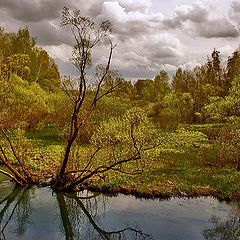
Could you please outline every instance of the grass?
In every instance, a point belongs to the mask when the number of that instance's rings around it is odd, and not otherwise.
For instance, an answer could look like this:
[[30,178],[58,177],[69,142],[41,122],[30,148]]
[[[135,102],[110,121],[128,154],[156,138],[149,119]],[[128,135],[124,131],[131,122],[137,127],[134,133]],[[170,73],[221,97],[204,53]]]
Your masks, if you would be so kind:
[[136,195],[149,198],[160,197],[185,196],[191,197],[202,196],[211,196],[216,197],[219,199],[229,200],[240,199],[240,172],[234,168],[230,167],[219,168],[214,166],[207,166],[198,162],[196,164],[197,153],[193,151],[193,153],[186,152],[181,154],[180,153],[168,155],[164,155],[147,166],[143,174],[134,176],[119,175],[111,178],[111,175],[108,182],[99,181],[91,184],[90,189],[105,191],[114,192],[119,192]]
[[47,146],[45,147],[52,145],[59,145],[60,143],[60,139],[62,138],[61,133],[55,130],[53,126],[49,125],[46,125],[41,131],[35,132],[30,132],[26,134],[26,136],[27,138],[32,140],[36,146],[38,143],[38,145]]
[[[240,171],[235,170],[234,166],[222,164],[218,164],[218,159],[216,155],[216,149],[211,142],[206,144],[202,144],[203,147],[196,146],[196,142],[190,141],[191,144],[181,145],[185,141],[181,132],[181,144],[178,146],[169,146],[168,143],[165,147],[153,150],[153,152],[146,156],[146,165],[143,173],[138,175],[127,175],[111,171],[105,174],[105,179],[95,178],[84,185],[84,188],[93,190],[117,193],[133,194],[138,196],[150,198],[159,197],[184,196],[194,197],[197,196],[213,196],[222,199],[229,200],[240,199]],[[52,129],[48,129],[44,132],[28,134],[28,138],[32,141],[35,151],[29,163],[34,173],[41,174],[53,174],[59,165],[64,149],[64,147],[59,140],[59,133],[55,133]],[[83,145],[80,150],[82,155],[87,154],[89,150],[89,146]],[[102,162],[104,159],[104,154],[97,161]],[[194,141],[197,135],[194,135]],[[200,140],[202,141],[202,135]],[[80,190],[83,186],[80,186]]]

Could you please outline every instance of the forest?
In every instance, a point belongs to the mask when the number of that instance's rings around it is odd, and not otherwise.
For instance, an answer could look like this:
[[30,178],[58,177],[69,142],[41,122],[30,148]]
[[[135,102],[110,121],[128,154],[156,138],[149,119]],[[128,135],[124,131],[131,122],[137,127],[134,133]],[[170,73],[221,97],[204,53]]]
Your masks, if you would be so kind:
[[[152,79],[140,79],[134,82],[123,78],[117,70],[111,69],[110,64],[115,45],[109,41],[108,61],[105,66],[101,65],[95,66],[92,61],[92,49],[97,48],[99,43],[111,34],[111,23],[106,21],[97,26],[88,18],[82,17],[78,11],[73,14],[66,7],[63,12],[62,27],[74,27],[75,42],[71,60],[80,75],[78,79],[68,76],[60,76],[58,67],[48,53],[37,45],[37,40],[33,38],[27,27],[14,32],[9,32],[0,27],[0,172],[20,185],[31,184],[42,186],[50,186],[57,191],[68,191],[86,189],[127,193],[148,197],[189,196],[202,196],[209,195],[224,199],[240,199],[240,117],[240,49],[236,49],[228,58],[227,63],[222,63],[220,52],[215,48],[208,56],[205,63],[190,70],[178,68],[174,75],[170,78],[167,72],[162,70]],[[86,73],[90,68],[95,70],[95,81],[88,81]]]

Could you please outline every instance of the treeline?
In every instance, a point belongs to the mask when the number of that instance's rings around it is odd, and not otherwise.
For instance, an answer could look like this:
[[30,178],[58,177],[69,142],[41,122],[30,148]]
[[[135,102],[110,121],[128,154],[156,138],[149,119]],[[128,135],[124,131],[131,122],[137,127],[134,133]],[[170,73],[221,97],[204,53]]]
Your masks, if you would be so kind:
[[[236,50],[228,59],[226,67],[221,64],[220,52],[214,49],[206,63],[191,70],[178,69],[171,80],[166,71],[161,71],[153,80],[147,79],[141,79],[134,83],[125,80],[115,71],[110,71],[103,86],[102,90],[117,82],[121,82],[115,92],[102,99],[92,117],[86,125],[81,135],[81,141],[88,141],[96,128],[100,123],[112,117],[120,116],[131,108],[136,107],[143,109],[148,116],[154,122],[157,127],[175,129],[181,124],[186,124],[221,122],[225,122],[232,118],[240,116],[240,50]],[[50,124],[63,132],[67,132],[71,115],[71,100],[68,96],[68,91],[74,91],[73,80],[69,78],[61,79],[57,66],[45,50],[37,47],[36,41],[30,34],[27,28],[23,28],[16,33],[9,33],[0,29],[0,123],[2,128],[9,129],[17,126],[29,131],[35,131],[43,128],[46,124]],[[87,94],[90,99],[94,91],[94,87],[90,87]],[[96,70],[101,71],[101,66]]]
[[36,41],[30,34],[27,28],[20,29],[17,33],[9,32],[5,32],[3,28],[0,28],[0,124],[3,129],[10,129],[14,127],[20,127],[29,130],[35,130],[40,128],[49,120],[49,113],[51,113],[51,104],[49,104],[49,99],[60,89],[61,83],[59,71],[57,66],[46,51],[36,45]]
[[192,70],[186,70],[178,68],[171,82],[166,72],[162,71],[156,76],[154,80],[138,80],[134,85],[135,95],[135,99],[144,106],[145,106],[149,114],[159,126],[174,127],[181,123],[200,123],[221,122],[225,122],[231,117],[240,117],[240,97],[239,93],[240,71],[240,50],[236,50],[228,59],[226,68],[221,63],[220,52],[214,49],[210,57],[205,64],[196,67]]
[[13,33],[5,32],[3,28],[0,27],[0,73],[1,79],[9,80],[13,74],[18,76],[30,83],[34,82],[39,84],[42,88],[46,90],[53,91],[60,87],[60,76],[57,65],[54,62],[50,57],[46,51],[36,45],[36,41],[30,34],[27,28],[20,29],[17,33]]

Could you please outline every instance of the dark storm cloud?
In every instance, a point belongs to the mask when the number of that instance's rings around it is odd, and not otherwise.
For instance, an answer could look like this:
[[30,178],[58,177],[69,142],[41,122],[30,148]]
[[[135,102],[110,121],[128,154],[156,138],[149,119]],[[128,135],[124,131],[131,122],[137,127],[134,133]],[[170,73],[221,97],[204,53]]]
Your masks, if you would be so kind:
[[234,25],[238,30],[239,32],[240,30],[240,2],[238,1],[233,1],[230,6],[229,17],[229,19]]
[[38,44],[42,45],[43,46],[57,46],[62,44],[66,44],[71,46],[73,42],[73,38],[71,33],[67,31],[66,32],[66,28],[57,26],[57,27],[51,24],[47,21],[42,21],[44,22],[34,23],[28,26],[31,33],[37,40]]
[[232,11],[238,13],[240,13],[240,4],[239,0],[236,1],[236,0],[232,2],[230,8],[231,6]]
[[66,1],[62,0],[30,0],[32,1],[27,0],[23,0],[19,1],[15,0],[1,0],[0,3],[0,8],[2,8],[6,11],[14,18],[20,20],[20,21],[29,23],[30,22],[38,22],[44,20],[50,20],[58,18],[64,5]]
[[[0,9],[1,15],[6,15],[2,22],[6,26],[14,29],[17,24],[19,28],[27,26],[31,33],[31,35],[37,39],[37,43],[42,46],[56,46],[62,44],[72,45],[71,33],[67,32],[66,28],[60,28],[61,14],[62,9],[66,4],[70,7],[75,8],[74,1],[58,0],[23,0],[19,1],[15,0],[0,0]],[[10,31],[7,28],[6,31]]]
[[207,23],[197,25],[195,26],[196,28],[197,34],[202,37],[209,38],[235,38],[239,37],[239,33],[235,26],[226,19],[222,18],[224,19],[209,20]]

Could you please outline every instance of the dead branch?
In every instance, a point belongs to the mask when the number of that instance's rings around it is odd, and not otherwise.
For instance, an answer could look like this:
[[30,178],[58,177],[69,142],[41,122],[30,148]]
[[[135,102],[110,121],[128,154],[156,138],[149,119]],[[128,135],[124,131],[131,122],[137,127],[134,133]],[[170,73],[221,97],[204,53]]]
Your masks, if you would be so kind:
[[[21,160],[18,156],[15,150],[11,141],[8,136],[2,128],[0,126],[0,130],[7,141],[9,145],[15,159],[16,159],[22,170],[24,175],[29,179],[31,179],[31,177],[30,173],[26,170],[26,166],[23,164]],[[3,153],[4,151],[2,147],[1,148],[1,152]],[[5,157],[6,160],[6,155],[4,155]]]

